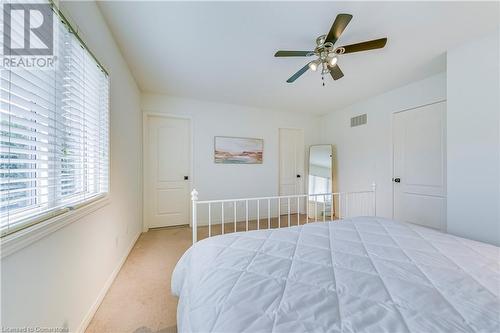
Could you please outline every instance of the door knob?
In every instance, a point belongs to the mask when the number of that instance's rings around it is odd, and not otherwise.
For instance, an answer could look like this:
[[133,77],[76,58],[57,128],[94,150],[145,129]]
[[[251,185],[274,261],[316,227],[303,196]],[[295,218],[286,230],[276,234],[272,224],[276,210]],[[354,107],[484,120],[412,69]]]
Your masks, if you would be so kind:
[[401,181],[401,179],[399,178],[393,178],[393,181],[396,183],[400,183]]
[[298,174],[297,173],[296,178],[301,178],[301,176],[302,175]]

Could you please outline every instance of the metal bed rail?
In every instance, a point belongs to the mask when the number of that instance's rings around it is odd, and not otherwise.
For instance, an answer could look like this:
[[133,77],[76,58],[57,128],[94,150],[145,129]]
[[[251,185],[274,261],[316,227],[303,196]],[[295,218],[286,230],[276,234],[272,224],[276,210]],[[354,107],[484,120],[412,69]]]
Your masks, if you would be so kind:
[[[271,229],[273,223],[278,228],[301,225],[301,216],[305,219],[304,223],[323,221],[323,222],[363,215],[368,216],[376,216],[376,184],[372,183],[370,190],[345,192],[275,196],[214,200],[198,200],[198,190],[193,189],[191,193],[192,211],[192,219],[191,223],[193,244],[197,242],[199,227],[207,227],[208,237],[214,236],[214,226],[220,225],[220,234],[231,232],[227,226],[228,224],[232,226],[232,232],[236,232],[239,225],[244,224],[244,231],[267,229]],[[199,207],[207,207],[205,212],[206,218],[205,223],[200,223],[199,216]],[[238,210],[238,205],[243,206],[243,212]],[[255,223],[256,227],[252,230],[250,225]]]

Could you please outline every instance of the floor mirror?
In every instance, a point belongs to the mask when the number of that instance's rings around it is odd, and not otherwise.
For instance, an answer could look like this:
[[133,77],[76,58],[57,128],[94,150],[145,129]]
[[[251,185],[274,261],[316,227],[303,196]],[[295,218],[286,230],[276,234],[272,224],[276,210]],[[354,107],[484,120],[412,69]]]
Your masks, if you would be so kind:
[[320,144],[310,146],[309,153],[308,178],[308,192],[310,196],[308,204],[308,216],[309,220],[331,220],[335,219],[336,206],[335,199],[330,195],[320,195],[322,194],[335,192],[336,187],[334,173],[335,164],[334,155],[334,146],[330,144]]

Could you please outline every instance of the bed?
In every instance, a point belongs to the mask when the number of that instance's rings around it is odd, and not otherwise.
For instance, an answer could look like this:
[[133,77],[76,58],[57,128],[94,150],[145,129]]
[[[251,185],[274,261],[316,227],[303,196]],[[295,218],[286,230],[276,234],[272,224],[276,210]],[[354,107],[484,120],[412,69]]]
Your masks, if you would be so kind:
[[172,292],[179,297],[177,319],[179,332],[500,332],[500,248],[457,237],[427,228],[376,217],[354,217],[338,221],[309,223],[285,228],[232,233],[208,238],[197,242],[187,251],[176,265],[172,278]]

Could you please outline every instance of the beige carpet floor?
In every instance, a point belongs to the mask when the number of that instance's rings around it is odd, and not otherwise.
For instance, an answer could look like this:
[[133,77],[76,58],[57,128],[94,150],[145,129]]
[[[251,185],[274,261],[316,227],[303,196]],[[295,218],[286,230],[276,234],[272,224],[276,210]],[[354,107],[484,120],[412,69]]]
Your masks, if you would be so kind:
[[[171,228],[154,229],[142,234],[139,238],[88,327],[85,333],[176,333],[176,318],[177,298],[171,295],[170,288],[171,275],[176,263],[192,243],[192,232],[188,226]],[[199,228],[199,239],[205,238],[208,233],[208,227]],[[236,224],[236,231],[242,231],[246,229],[246,225],[243,221]],[[225,223],[225,232],[232,232],[235,228],[233,223]],[[220,234],[221,226],[217,225],[211,230],[212,235]],[[281,216],[281,225],[285,227],[288,223],[287,216]],[[290,221],[292,225],[297,225],[297,215],[291,215]],[[278,222],[276,218],[271,220],[271,228],[278,228]],[[250,221],[248,229],[257,229],[256,221]],[[267,228],[268,220],[260,221],[260,228]],[[305,215],[300,215],[300,224],[305,223]]]

